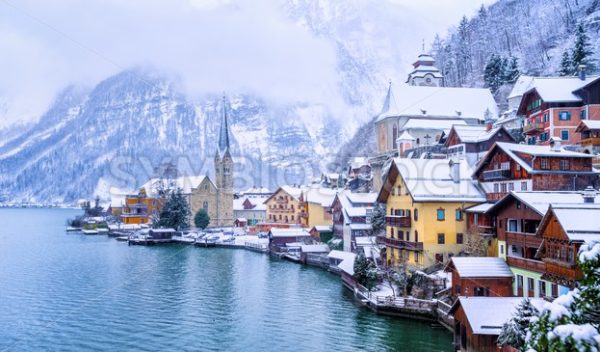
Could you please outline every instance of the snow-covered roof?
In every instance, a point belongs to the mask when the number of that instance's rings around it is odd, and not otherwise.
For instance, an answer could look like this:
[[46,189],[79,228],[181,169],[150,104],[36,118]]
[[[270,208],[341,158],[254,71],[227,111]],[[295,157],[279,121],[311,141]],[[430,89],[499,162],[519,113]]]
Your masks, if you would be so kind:
[[332,226],[330,225],[315,225],[314,228],[319,232],[328,232],[332,231]]
[[311,187],[305,191],[305,196],[304,200],[310,203],[314,203],[318,204],[323,207],[329,207],[331,206],[338,191],[332,189],[320,187]]
[[166,189],[170,189],[181,188],[183,193],[188,194],[192,193],[192,188],[197,188],[200,184],[208,176],[183,176],[176,179],[172,180],[161,178],[153,178],[149,180],[140,187],[145,189],[148,195],[156,195],[160,188]]
[[464,120],[456,118],[457,119],[439,119],[423,118],[413,117],[408,120],[399,130],[405,131],[415,129],[422,129],[449,130],[455,125],[466,125],[466,122]]
[[[511,196],[514,197],[523,203],[529,208],[533,210],[542,216],[545,215],[550,205],[557,206],[557,207],[569,205],[583,205],[584,203],[582,192],[574,191],[511,191],[510,194],[497,203],[489,209],[500,207],[505,199],[507,199]],[[600,194],[596,194],[595,203],[600,207]]]
[[364,192],[343,192],[346,196],[352,203],[357,204],[372,204],[376,202],[377,197],[377,193],[372,192],[368,193]]
[[375,245],[377,244],[377,240],[376,236],[356,236],[355,238],[355,242],[357,246],[364,246],[371,245]]
[[311,245],[301,245],[301,251],[304,253],[326,253],[330,252],[329,246],[325,244],[315,244]]
[[400,141],[412,141],[417,140],[407,131],[405,131],[395,140]]
[[486,111],[490,111],[495,118],[498,114],[497,106],[489,89],[471,88],[441,87],[407,86],[400,86],[392,97],[398,97],[390,101],[376,120],[381,121],[389,117],[408,116],[432,116],[454,118],[472,118],[484,121],[485,117]]
[[270,235],[273,237],[310,237],[310,235],[305,229],[301,228],[272,228],[270,231]]
[[527,91],[531,88],[531,84],[532,84],[535,77],[531,76],[524,75],[520,75],[516,82],[515,83],[508,97],[508,99],[520,97]]
[[[495,127],[489,130],[483,125],[456,125],[452,127],[452,128],[459,138],[462,143],[476,143],[486,141],[495,135],[503,127]],[[511,135],[507,133],[509,136]]]
[[[482,335],[499,335],[503,325],[506,322],[513,316],[517,307],[522,301],[523,297],[462,297],[461,295],[452,310],[453,312],[457,303],[462,307],[473,331],[473,334]],[[530,298],[533,305],[540,309],[545,300],[538,298]]]
[[600,129],[600,120],[584,120],[580,122],[580,126],[578,126],[578,130],[580,130],[582,125],[588,129],[592,130],[596,130]]
[[258,187],[254,186],[244,191],[240,192],[240,195],[256,194],[261,195],[269,195],[272,193],[268,188],[264,187]]
[[458,179],[454,180],[451,176],[451,167],[447,159],[414,159],[394,158],[393,160],[414,201],[466,202],[474,202],[478,203],[486,201],[485,195],[474,180],[471,177],[472,172],[467,162],[459,162],[459,172]]
[[465,209],[465,212],[472,213],[484,213],[488,211],[495,203],[483,203]]
[[[263,203],[269,198],[266,196],[256,197],[252,197],[244,196],[246,197],[241,197],[233,200],[233,210],[238,211],[242,211],[246,210],[251,211],[266,211],[266,204]],[[244,209],[244,203],[248,200],[254,207],[250,209]]]
[[338,198],[341,204],[345,216],[350,217],[362,217],[366,216],[368,210],[373,208],[373,206],[365,206],[362,204],[374,204],[377,197],[377,193],[354,193],[347,190],[339,193]]
[[363,166],[369,166],[368,158],[366,157],[354,157],[350,159],[349,164],[352,169],[358,169],[362,167]]
[[498,257],[453,257],[451,260],[458,274],[463,278],[470,277],[484,278],[503,277],[512,277],[513,275],[509,267],[503,259]]
[[303,190],[301,187],[297,187],[286,185],[280,187],[281,189],[297,200],[299,200]]
[[[516,154],[521,153],[533,156],[542,157],[567,157],[588,158],[592,158],[592,155],[568,150],[561,147],[558,151],[554,151],[550,145],[534,145],[500,142],[496,142],[495,145],[502,150],[528,172],[530,173],[534,171],[531,165]],[[493,146],[486,154],[476,168],[475,173],[479,171],[485,164],[485,160],[493,154],[495,148]]]
[[328,254],[328,258],[334,258],[342,261],[338,264],[338,268],[343,271],[349,275],[354,275],[354,263],[356,256],[356,254],[349,252],[341,251],[337,250],[333,250]]
[[370,230],[372,229],[372,225],[369,223],[352,223],[348,225],[351,230],[359,230],[357,231],[364,230]]
[[580,241],[584,242],[593,241],[600,241],[600,223],[596,220],[600,218],[600,204],[581,204],[568,206],[564,205],[560,206],[556,206],[552,205],[552,211],[571,242],[572,241]]
[[587,76],[585,80],[582,80],[578,77],[535,77],[528,90],[524,94],[529,92],[535,89],[542,99],[546,102],[577,102],[581,101],[581,98],[573,93],[575,91],[597,80],[600,76]]

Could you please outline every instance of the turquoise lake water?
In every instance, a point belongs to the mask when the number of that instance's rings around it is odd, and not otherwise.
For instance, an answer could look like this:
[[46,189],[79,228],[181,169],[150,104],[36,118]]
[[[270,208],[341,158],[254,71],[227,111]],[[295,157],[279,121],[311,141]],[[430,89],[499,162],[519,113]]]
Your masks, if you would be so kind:
[[319,269],[270,258],[266,255],[242,250],[206,248],[174,245],[149,247],[131,246],[104,236],[88,236],[65,233],[65,220],[81,211],[60,209],[0,209],[0,351],[308,351],[452,351],[451,334],[444,329],[424,323],[380,316],[355,304],[338,277]]

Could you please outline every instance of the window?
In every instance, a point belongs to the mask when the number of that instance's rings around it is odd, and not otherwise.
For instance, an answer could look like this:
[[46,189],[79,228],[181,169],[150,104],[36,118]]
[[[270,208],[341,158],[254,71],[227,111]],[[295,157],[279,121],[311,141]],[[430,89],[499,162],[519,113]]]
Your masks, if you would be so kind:
[[584,109],[580,111],[580,118],[581,120],[585,120],[586,118],[586,110]]
[[542,297],[546,296],[546,284],[543,280],[539,280],[538,282],[539,296]]
[[564,160],[560,160],[560,169],[563,170],[569,170],[570,168],[570,163],[568,159],[562,159]]
[[462,244],[464,243],[463,234],[461,233],[457,233],[456,236],[456,243],[458,244]]
[[569,137],[569,133],[568,130],[562,130],[561,133],[561,139],[564,141],[568,141]]
[[534,288],[534,283],[535,283],[533,278],[527,278],[527,282],[529,294],[532,296],[533,296]]
[[413,212],[414,216],[414,221],[418,221],[418,209],[414,209],[414,214]]
[[479,287],[475,287],[474,290],[474,296],[478,296],[481,297],[485,296],[485,297],[489,296],[489,288]]
[[461,209],[456,209],[455,213],[456,221],[462,221],[463,219],[463,214]]
[[398,239],[403,240],[404,240],[404,232],[402,231],[398,231]]
[[507,222],[507,231],[514,232],[518,232],[518,225],[517,220],[513,219],[509,219]]
[[508,186],[508,190],[510,191],[514,191],[514,185],[513,183],[509,183]]
[[546,113],[544,113],[543,118],[543,122],[549,122],[549,115],[546,111]]
[[546,170],[550,169],[550,163],[548,159],[546,158],[541,158],[540,161],[540,168],[544,170]]
[[439,234],[438,235],[438,244],[445,244],[445,234],[441,233]]
[[291,219],[293,222],[294,218],[294,215],[291,215]]
[[521,182],[521,191],[527,191],[527,183],[528,182],[525,181]]
[[504,252],[504,246],[502,243],[499,247],[499,251],[501,255],[502,254],[503,256]]
[[560,111],[559,114],[559,120],[564,121],[572,120],[571,119],[571,112],[569,111]]
[[523,276],[521,275],[517,275],[517,289],[523,289]]
[[504,183],[502,183],[501,186],[501,191],[502,193],[506,193],[507,191],[507,185]]
[[419,252],[414,252],[414,259],[415,263],[419,263]]
[[209,202],[205,201],[203,203],[203,209],[207,211],[208,213],[208,203]]
[[445,210],[442,208],[441,208],[437,210],[437,220],[440,221],[444,221],[445,219]]
[[417,242],[419,241],[418,231],[416,229],[415,232],[415,237],[414,241]]
[[500,184],[496,183],[494,185],[494,193],[498,193],[499,191],[499,185]]
[[390,228],[390,233],[392,240],[394,237],[394,228]]

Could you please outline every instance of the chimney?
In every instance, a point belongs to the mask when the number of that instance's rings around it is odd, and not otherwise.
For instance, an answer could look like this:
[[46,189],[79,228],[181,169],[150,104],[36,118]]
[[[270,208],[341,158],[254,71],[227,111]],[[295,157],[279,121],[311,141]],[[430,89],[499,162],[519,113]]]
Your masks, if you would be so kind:
[[586,65],[582,64],[580,64],[578,68],[579,72],[578,73],[580,80],[584,81],[586,79],[586,75],[585,68],[586,70]]
[[558,137],[552,137],[550,140],[550,147],[551,151],[558,152],[562,151],[561,146],[561,142],[562,140]]
[[460,162],[455,160],[450,160],[449,165],[450,171],[450,175],[452,179],[455,183],[459,183],[460,181]]
[[582,193],[582,195],[584,203],[589,203],[587,204],[594,203],[595,203],[596,191],[592,186],[588,186]]

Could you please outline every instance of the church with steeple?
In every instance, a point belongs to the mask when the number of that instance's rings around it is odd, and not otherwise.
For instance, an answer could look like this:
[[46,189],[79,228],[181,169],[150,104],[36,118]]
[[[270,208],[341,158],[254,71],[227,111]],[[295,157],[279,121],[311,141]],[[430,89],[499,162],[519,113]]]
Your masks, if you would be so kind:
[[225,97],[223,97],[221,109],[221,121],[217,146],[214,158],[214,182],[207,176],[203,178],[199,185],[191,190],[190,203],[191,203],[192,217],[202,208],[206,210],[210,218],[209,227],[228,227],[233,226],[233,209],[234,187],[233,183],[234,169],[234,164],[230,149],[229,127],[228,122],[227,102]]

